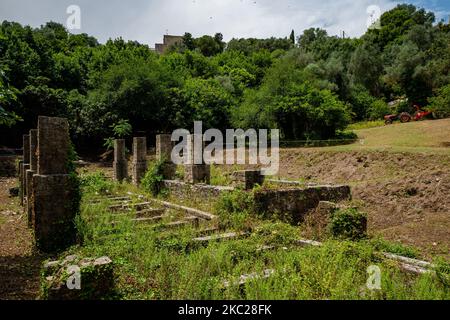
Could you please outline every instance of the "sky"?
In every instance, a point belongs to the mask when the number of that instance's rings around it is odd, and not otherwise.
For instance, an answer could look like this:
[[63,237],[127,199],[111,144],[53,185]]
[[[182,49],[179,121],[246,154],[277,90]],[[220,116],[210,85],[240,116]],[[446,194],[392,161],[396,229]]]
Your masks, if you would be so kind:
[[48,21],[56,21],[65,25],[72,12],[68,14],[66,9],[71,5],[77,5],[80,10],[80,29],[71,30],[72,33],[87,33],[95,37],[102,43],[111,38],[121,37],[126,40],[132,40],[147,44],[151,47],[156,43],[161,42],[164,34],[182,35],[186,32],[190,32],[196,37],[206,34],[213,35],[217,32],[223,33],[225,42],[235,38],[245,38],[252,37],[261,38],[289,36],[292,29],[299,35],[305,28],[316,27],[326,29],[330,35],[342,35],[343,30],[349,37],[358,37],[367,30],[367,22],[372,20],[378,14],[393,8],[399,3],[410,3],[434,12],[439,22],[443,18],[447,23],[450,15],[450,0],[411,0],[407,1],[391,0],[335,0],[331,1],[321,0],[131,0],[127,1],[115,0],[0,0],[0,20],[14,21],[34,27],[38,27]]

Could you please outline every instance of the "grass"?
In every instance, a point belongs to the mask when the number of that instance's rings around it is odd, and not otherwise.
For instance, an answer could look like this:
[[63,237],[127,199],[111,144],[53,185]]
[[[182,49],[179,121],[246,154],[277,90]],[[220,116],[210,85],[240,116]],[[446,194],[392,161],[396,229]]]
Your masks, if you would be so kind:
[[360,140],[354,144],[321,148],[321,150],[330,151],[379,151],[429,153],[450,155],[450,119],[444,119],[440,120],[435,120],[405,123],[397,123],[388,126],[374,127],[367,123],[363,124],[355,124],[353,129],[358,136]]
[[[133,212],[126,215],[114,215],[108,212],[108,200],[94,205],[88,204],[88,200],[97,196],[104,187],[98,176],[94,179],[83,179],[95,185],[84,184],[84,195],[81,216],[78,224],[84,240],[83,245],[74,247],[62,255],[75,254],[85,257],[109,256],[115,263],[118,294],[123,299],[353,299],[450,299],[448,285],[431,274],[414,277],[402,273],[394,263],[381,260],[374,252],[381,245],[365,240],[356,242],[328,239],[322,247],[299,248],[291,245],[299,236],[299,228],[276,221],[263,221],[244,212],[236,212],[228,215],[227,223],[221,224],[222,232],[252,228],[252,234],[243,238],[201,246],[190,240],[199,235],[195,229],[188,227],[176,231],[169,231],[148,225],[132,224],[131,219]],[[382,271],[382,289],[373,291],[366,289],[367,268],[372,265],[378,265]],[[242,274],[262,275],[266,269],[276,270],[268,279],[256,278],[241,286],[236,283]],[[122,192],[136,189],[125,184],[108,186],[109,192]],[[257,250],[263,245],[277,246],[274,250]],[[228,281],[231,285],[226,287],[223,281]],[[289,247],[289,251],[282,248]]]
[[367,129],[377,127],[381,127],[385,125],[384,121],[383,120],[379,120],[377,121],[367,121],[359,122],[351,124],[347,127],[347,130],[356,130]]

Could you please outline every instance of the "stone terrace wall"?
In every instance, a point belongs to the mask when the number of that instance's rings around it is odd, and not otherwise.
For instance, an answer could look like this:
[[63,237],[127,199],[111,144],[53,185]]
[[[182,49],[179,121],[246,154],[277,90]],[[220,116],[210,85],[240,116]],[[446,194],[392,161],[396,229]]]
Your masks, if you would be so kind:
[[317,207],[320,201],[330,201],[337,202],[351,199],[351,191],[349,186],[319,186],[304,188],[296,188],[280,190],[256,190],[254,193],[254,210],[256,214],[261,214],[266,217],[275,215],[291,223],[297,224],[303,221],[305,215],[308,211]]
[[172,195],[185,200],[189,200],[193,198],[199,199],[207,201],[217,198],[222,194],[226,192],[230,192],[234,190],[234,187],[220,186],[214,186],[203,184],[192,184],[174,180],[163,180],[163,187],[169,190]]

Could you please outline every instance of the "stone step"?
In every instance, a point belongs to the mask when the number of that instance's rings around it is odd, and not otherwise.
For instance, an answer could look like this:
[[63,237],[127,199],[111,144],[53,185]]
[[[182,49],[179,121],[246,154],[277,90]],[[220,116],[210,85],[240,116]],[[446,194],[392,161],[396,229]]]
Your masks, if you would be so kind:
[[213,220],[217,218],[217,216],[213,215],[213,214],[196,209],[183,206],[168,202],[160,200],[154,199],[151,200],[162,205],[167,208],[169,208],[185,212],[190,215],[196,216],[202,219],[209,220]]
[[256,273],[256,272],[248,274],[241,275],[240,277],[234,280],[230,280],[230,281],[227,280],[223,282],[223,288],[227,288],[234,285],[238,285],[240,287],[244,286],[246,283],[252,280],[266,279],[272,276],[275,272],[275,270],[271,269],[266,269],[260,274]]
[[213,241],[223,241],[235,239],[249,234],[244,233],[240,233],[230,232],[231,233],[215,234],[210,236],[200,237],[199,237],[192,239],[194,242],[201,243],[207,243]]
[[145,218],[157,216],[163,215],[165,213],[165,209],[164,208],[158,209],[152,208],[148,208],[150,209],[147,209],[139,211],[136,212],[136,218]]
[[110,210],[114,212],[121,211],[130,211],[134,209],[138,211],[142,211],[146,209],[151,209],[151,203],[149,202],[142,202],[144,203],[139,203],[133,204],[125,203],[114,205],[109,206],[109,210]]
[[156,217],[146,218],[138,218],[132,219],[133,222],[138,223],[156,223],[162,220],[165,216],[154,216]]

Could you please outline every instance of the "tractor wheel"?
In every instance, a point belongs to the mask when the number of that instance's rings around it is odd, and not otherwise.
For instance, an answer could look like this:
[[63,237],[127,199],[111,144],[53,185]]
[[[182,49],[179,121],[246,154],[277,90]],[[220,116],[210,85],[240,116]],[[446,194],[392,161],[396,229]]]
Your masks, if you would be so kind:
[[400,122],[402,123],[406,123],[411,121],[411,115],[410,115],[407,113],[402,113],[399,118],[400,118]]
[[385,125],[390,125],[394,122],[390,119],[386,119],[388,120],[385,120]]

